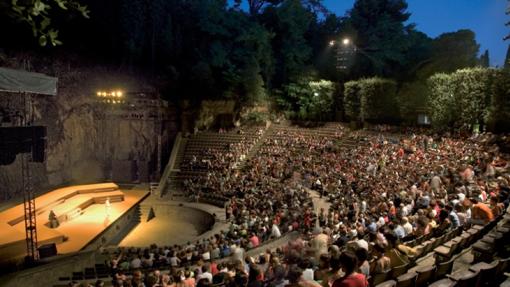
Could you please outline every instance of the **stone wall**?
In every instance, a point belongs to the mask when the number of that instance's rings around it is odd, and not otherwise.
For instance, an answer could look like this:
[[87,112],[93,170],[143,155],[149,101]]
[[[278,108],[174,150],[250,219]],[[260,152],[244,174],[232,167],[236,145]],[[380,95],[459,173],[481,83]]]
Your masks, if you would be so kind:
[[[111,178],[111,162],[115,160],[133,160],[149,162],[155,172],[158,138],[157,133],[161,130],[162,166],[170,154],[171,144],[178,130],[176,108],[166,106],[162,112],[162,123],[151,120],[134,120],[121,117],[114,107],[108,107],[98,104],[96,91],[114,89],[125,91],[144,91],[155,92],[151,86],[136,77],[101,68],[73,69],[71,65],[54,64],[45,66],[46,70],[36,70],[58,78],[58,95],[53,97],[49,96],[34,96],[34,124],[47,126],[47,138],[46,161],[41,164],[31,164],[35,192],[44,192],[59,186],[71,184],[93,183]],[[20,156],[16,162],[7,166],[0,166],[0,202],[21,197],[21,175]],[[19,104],[20,94],[0,93],[0,109],[11,110],[21,109]]]

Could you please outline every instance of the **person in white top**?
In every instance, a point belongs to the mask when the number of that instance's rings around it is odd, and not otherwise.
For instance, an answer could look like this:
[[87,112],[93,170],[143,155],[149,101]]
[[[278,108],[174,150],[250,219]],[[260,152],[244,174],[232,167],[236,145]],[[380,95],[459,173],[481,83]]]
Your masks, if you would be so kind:
[[407,236],[413,233],[413,228],[409,221],[407,217],[403,217],[402,220],[403,228],[405,232],[406,237]]
[[198,281],[204,278],[206,278],[211,284],[213,279],[212,273],[210,273],[208,266],[204,265],[202,267],[202,273],[197,277]]
[[272,225],[271,235],[275,238],[279,238],[281,237],[281,233],[278,226],[275,224]]

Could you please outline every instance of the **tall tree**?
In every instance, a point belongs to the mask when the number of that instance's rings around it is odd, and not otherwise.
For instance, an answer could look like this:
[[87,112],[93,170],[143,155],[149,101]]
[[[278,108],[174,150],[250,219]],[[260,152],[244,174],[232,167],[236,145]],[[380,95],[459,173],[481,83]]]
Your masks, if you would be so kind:
[[353,70],[356,75],[382,75],[386,76],[393,75],[397,67],[402,66],[405,60],[405,55],[409,48],[409,42],[406,36],[414,29],[413,25],[406,24],[411,14],[407,10],[408,6],[406,0],[385,0],[381,1],[373,0],[357,0],[348,14],[348,19],[354,30],[355,34],[349,36],[358,48],[357,59],[357,63]]
[[431,59],[426,66],[422,67],[419,72],[420,78],[425,79],[438,72],[447,73],[454,72],[459,69],[476,66],[479,62],[478,57],[479,45],[476,41],[475,33],[470,30],[458,30],[460,31],[441,34],[432,41],[432,55]]
[[509,43],[508,47],[505,60],[504,64],[504,68],[506,69],[510,69],[510,45]]
[[[505,10],[506,15],[510,15],[510,0],[507,0],[508,2],[507,6],[506,11]],[[509,34],[503,39],[505,40],[509,40],[510,38],[510,34]],[[504,25],[509,26],[510,26],[510,21],[509,21]]]
[[275,74],[273,78],[273,87],[279,88],[283,84],[287,83],[291,80],[298,78],[311,63],[312,50],[306,36],[312,22],[316,19],[314,14],[303,6],[299,0],[287,0],[277,7],[268,7],[260,17],[263,24],[270,32],[274,33],[274,37],[272,41],[272,49],[274,53],[275,69]]
[[[250,15],[257,15],[261,13],[265,7],[272,6],[274,7],[280,5],[287,0],[246,0],[246,1]],[[329,14],[328,10],[327,10],[322,3],[322,0],[301,0],[302,4],[309,9],[313,11],[318,12],[325,14]],[[239,9],[244,0],[234,0],[234,6]]]
[[486,50],[485,51],[480,57],[480,66],[482,67],[486,67],[486,68],[490,66],[490,63],[489,52],[490,51]]

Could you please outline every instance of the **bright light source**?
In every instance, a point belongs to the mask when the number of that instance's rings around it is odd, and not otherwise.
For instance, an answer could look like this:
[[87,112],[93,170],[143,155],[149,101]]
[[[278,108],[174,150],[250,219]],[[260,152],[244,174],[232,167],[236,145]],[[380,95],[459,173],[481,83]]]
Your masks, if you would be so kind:
[[118,98],[119,96],[119,98],[123,96],[121,95],[123,95],[121,91],[117,91],[116,94]]
[[350,39],[348,38],[344,38],[342,41],[343,45],[349,45],[350,43]]
[[329,42],[329,46],[334,46],[335,45],[335,41],[333,40],[332,40]]
[[319,94],[318,92],[314,92],[314,96],[316,97],[320,95]]
[[102,94],[101,92],[97,92],[96,95],[100,97]]

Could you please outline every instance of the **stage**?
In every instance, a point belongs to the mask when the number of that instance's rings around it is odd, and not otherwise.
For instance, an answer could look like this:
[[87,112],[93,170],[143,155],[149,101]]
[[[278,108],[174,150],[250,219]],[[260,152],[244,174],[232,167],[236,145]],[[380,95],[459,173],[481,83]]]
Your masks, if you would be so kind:
[[[72,253],[83,249],[112,225],[115,221],[145,198],[148,194],[148,190],[120,190],[116,184],[110,183],[73,186],[63,188],[52,191],[35,198],[37,226],[38,246],[50,243],[56,244],[58,254]],[[0,261],[16,260],[24,256],[26,251],[23,203],[0,213]],[[54,213],[54,217],[59,223],[58,227],[51,228],[50,217],[50,212]]]

